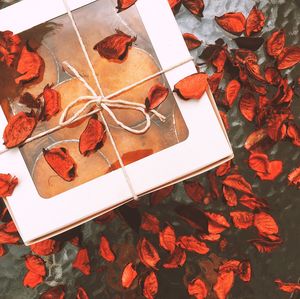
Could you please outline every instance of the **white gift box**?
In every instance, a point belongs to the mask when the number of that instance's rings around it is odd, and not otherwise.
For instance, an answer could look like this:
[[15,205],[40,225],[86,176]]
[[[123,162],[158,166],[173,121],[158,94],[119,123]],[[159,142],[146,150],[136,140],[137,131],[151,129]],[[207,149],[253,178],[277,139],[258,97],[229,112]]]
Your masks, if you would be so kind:
[[[0,156],[0,173],[9,173],[18,177],[19,183],[11,197],[4,200],[25,244],[29,245],[63,232],[90,220],[131,200],[132,194],[121,169],[113,171],[49,199],[42,198],[38,192],[19,149],[15,148]],[[233,153],[223,124],[211,93],[209,89],[200,100],[184,101],[174,95],[189,132],[187,139],[179,143],[126,166],[127,172],[137,195],[143,195],[191,177],[216,167],[233,158]],[[173,15],[166,0],[138,0],[135,6],[146,29],[157,57],[162,68],[166,68],[190,57],[189,53]],[[0,31],[9,30],[15,33],[19,33],[66,13],[62,0],[24,0],[18,3],[0,11]],[[171,89],[180,80],[187,76],[196,72],[194,62],[188,62],[166,73],[165,77]],[[69,0],[69,6],[73,10],[94,2],[87,0]],[[2,133],[7,123],[4,114],[0,108],[0,130]]]

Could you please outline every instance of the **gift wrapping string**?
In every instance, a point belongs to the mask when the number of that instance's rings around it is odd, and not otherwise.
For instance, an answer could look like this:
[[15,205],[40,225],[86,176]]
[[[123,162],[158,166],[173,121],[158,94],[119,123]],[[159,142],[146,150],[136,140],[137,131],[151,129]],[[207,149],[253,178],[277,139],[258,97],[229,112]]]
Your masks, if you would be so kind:
[[[109,100],[115,97],[165,73],[175,69],[193,60],[192,56],[176,64],[162,70],[117,91],[105,97],[95,70],[92,63],[70,8],[66,0],[62,0],[74,30],[76,34],[85,58],[91,71],[100,95],[97,94],[94,90],[80,74],[76,69],[67,62],[63,62],[64,70],[70,75],[82,82],[92,95],[84,96],[79,97],[73,101],[64,109],[57,126],[53,128],[33,136],[29,138],[20,145],[21,146],[50,134],[84,118],[99,113],[113,147],[115,153],[120,164],[125,179],[134,199],[137,201],[138,197],[134,190],[131,180],[127,172],[119,151],[113,137],[108,124],[102,112],[104,109],[119,126],[128,131],[135,134],[142,134],[146,132],[151,125],[150,112],[157,116],[162,122],[166,118],[155,110],[148,111],[144,104],[130,102],[123,100]],[[138,130],[130,127],[119,121],[110,108],[116,108],[131,109],[141,112],[145,117],[146,123],[144,128]],[[84,106],[74,113],[72,117],[67,118],[69,110],[77,104],[82,102],[86,102]],[[98,107],[87,113],[83,113],[91,106],[96,106]],[[0,155],[10,149],[6,149],[0,150]]]

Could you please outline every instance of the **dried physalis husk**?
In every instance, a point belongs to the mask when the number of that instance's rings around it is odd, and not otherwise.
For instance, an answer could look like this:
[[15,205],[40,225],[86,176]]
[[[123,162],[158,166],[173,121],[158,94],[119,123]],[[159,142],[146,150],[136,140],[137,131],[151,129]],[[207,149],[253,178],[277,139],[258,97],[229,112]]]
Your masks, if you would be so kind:
[[202,97],[206,90],[208,86],[208,75],[204,73],[197,73],[186,77],[177,83],[174,87],[174,92],[176,92],[181,98],[185,100],[194,99],[199,99]]
[[168,88],[160,84],[156,84],[149,90],[147,100],[146,98],[145,105],[148,111],[156,108],[163,102],[167,99],[169,92]]
[[136,37],[130,37],[132,36],[126,34],[119,30],[116,30],[116,34],[107,37],[101,41],[97,43],[94,47],[94,50],[98,51],[99,55],[109,60],[110,61],[117,62],[121,63],[122,62],[126,59],[129,49],[136,40]]
[[118,4],[116,8],[118,9],[118,13],[122,11],[127,9],[135,4],[137,0],[118,0]]
[[28,42],[23,48],[21,52],[17,67],[17,72],[21,75],[15,79],[16,84],[25,83],[29,82],[40,77],[44,64],[44,62],[40,55],[28,45]]
[[231,12],[223,15],[219,17],[215,17],[215,19],[219,26],[223,28],[225,30],[235,35],[240,35],[244,32],[246,24],[246,20],[244,16],[241,12]]
[[72,181],[75,179],[76,175],[76,171],[77,167],[75,162],[68,152],[65,148],[61,147],[62,148],[55,148],[48,150],[44,149],[43,152],[44,157],[47,162],[52,169],[63,179],[67,181]]
[[11,196],[15,188],[18,183],[18,179],[17,178],[12,176],[9,174],[0,174],[0,197],[4,197]]
[[105,129],[103,123],[98,120],[97,116],[93,116],[89,121],[86,128],[83,132],[80,137],[79,144],[79,149],[81,154],[85,156],[87,156],[91,153],[96,151],[100,148],[103,143],[103,140],[105,136]]
[[4,143],[4,145],[8,148],[12,148],[17,146],[24,142],[32,133],[37,123],[35,116],[33,113],[27,114],[23,112],[19,112],[19,113],[15,115],[11,118],[10,119],[4,131],[3,137]]

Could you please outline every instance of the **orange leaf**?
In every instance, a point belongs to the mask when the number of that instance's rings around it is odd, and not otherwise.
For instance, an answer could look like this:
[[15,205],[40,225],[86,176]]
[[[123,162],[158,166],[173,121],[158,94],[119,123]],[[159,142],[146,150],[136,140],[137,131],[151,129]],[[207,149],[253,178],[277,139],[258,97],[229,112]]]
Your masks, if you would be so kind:
[[300,291],[300,283],[288,283],[281,281],[283,280],[277,279],[276,278],[275,282],[278,286],[279,290],[284,291],[282,292],[293,293],[296,291]]
[[107,262],[114,262],[115,260],[115,255],[111,248],[108,240],[105,236],[101,236],[100,241],[99,251],[99,255],[103,257]]
[[68,152],[66,148],[60,147],[62,148],[53,148],[49,150],[45,149],[43,149],[43,154],[46,161],[51,168],[63,179],[69,182],[74,180],[77,174],[76,175],[77,166],[75,162]]
[[206,285],[200,278],[197,278],[188,284],[188,292],[190,296],[194,296],[197,299],[204,299],[207,297],[208,293]]
[[79,149],[81,154],[85,156],[89,156],[92,152],[96,152],[103,144],[103,140],[105,136],[105,128],[101,121],[97,120],[97,116],[92,116],[94,117],[91,117],[85,129],[82,133],[80,137],[79,144]]
[[167,259],[166,263],[163,264],[163,267],[167,269],[175,269],[183,266],[186,261],[186,254],[184,250],[180,247],[176,247],[172,255]]
[[127,9],[136,3],[137,0],[118,0],[118,4],[116,8],[117,8],[118,12],[118,13]]
[[277,60],[277,66],[279,70],[283,70],[292,67],[300,62],[300,47],[298,46],[288,46],[290,47],[285,47],[278,57]]
[[116,34],[106,37],[106,38],[99,42],[94,46],[94,50],[98,51],[99,55],[111,61],[120,63],[124,61],[127,57],[129,49],[136,40],[136,38],[128,35],[119,30],[116,30]]
[[195,252],[199,254],[207,254],[209,251],[209,249],[205,243],[200,241],[193,236],[180,236],[178,240],[178,245],[182,247],[182,248],[192,252]]
[[255,214],[254,219],[254,225],[258,230],[260,234],[267,235],[277,234],[278,232],[278,226],[273,217],[270,215],[264,212],[259,212],[261,213]]
[[254,216],[253,214],[249,212],[239,211],[234,211],[236,212],[231,212],[230,215],[232,219],[234,226],[239,229],[247,229],[252,226],[253,226],[254,220]]
[[249,36],[253,34],[253,33],[257,33],[261,31],[265,23],[265,17],[261,10],[259,10],[255,5],[250,12],[250,13],[246,21],[246,31],[245,29],[246,36]]
[[241,35],[244,31],[245,30],[246,20],[244,16],[241,12],[235,12],[237,13],[230,12],[230,13],[223,14],[225,15],[219,17],[215,17],[215,19],[219,26],[223,28],[225,30],[235,35]]
[[159,242],[161,247],[170,252],[173,253],[175,249],[175,246],[176,238],[174,229],[169,225],[163,230],[163,231],[159,233]]
[[29,114],[27,114],[24,112],[20,112],[10,118],[8,123],[4,131],[3,136],[4,144],[7,148],[11,148],[15,147],[19,145],[23,142],[29,137],[30,137],[33,131],[36,126],[36,119],[33,113]]
[[183,5],[193,14],[200,17],[203,17],[204,4],[203,0],[182,0]]
[[239,94],[239,92],[241,88],[241,84],[236,80],[231,80],[228,84],[225,91],[226,100],[229,106],[229,107],[233,107],[232,106],[237,98]]
[[91,273],[90,261],[87,249],[83,248],[79,250],[75,259],[73,262],[73,268],[75,268],[79,270],[85,275],[90,275]]
[[160,258],[157,251],[153,245],[145,238],[142,238],[138,243],[137,248],[139,257],[142,263],[147,267],[155,268],[157,263],[160,261]]
[[9,174],[0,174],[0,197],[7,197],[12,195],[14,190],[18,183],[18,179],[17,178],[12,176]]
[[158,281],[155,273],[153,272],[151,272],[145,279],[143,286],[143,296],[148,299],[154,299],[154,298],[158,291]]
[[271,57],[276,57],[280,55],[284,48],[286,40],[286,36],[284,31],[283,30],[280,30],[273,32],[271,36],[267,39],[266,44],[266,48],[268,55],[273,56]]
[[184,32],[183,37],[187,46],[189,50],[193,50],[201,46],[202,42],[203,41],[201,41],[193,34],[189,33],[185,33]]
[[197,73],[186,77],[178,82],[174,87],[174,92],[176,92],[182,99],[186,100],[195,99],[199,99],[202,97],[206,90],[208,86],[208,82],[207,81],[208,75],[204,73]]
[[253,194],[252,188],[250,184],[245,179],[245,178],[238,174],[235,174],[227,176],[223,182],[223,184],[227,186],[246,193],[251,194],[249,195]]
[[16,84],[25,83],[29,82],[40,77],[44,66],[44,62],[37,52],[30,48],[28,44],[23,47],[23,48],[21,52],[17,67],[17,72],[21,75],[15,79]]
[[133,266],[133,263],[130,263],[125,266],[125,267],[122,274],[122,280],[121,278],[122,284],[122,286],[127,289],[130,288],[133,282],[137,276],[137,273]]
[[218,299],[226,299],[233,286],[234,282],[234,272],[230,271],[231,272],[222,272],[218,274],[217,281],[213,288],[214,291]]
[[141,228],[142,229],[146,231],[151,232],[155,234],[159,232],[160,230],[160,225],[159,220],[155,216],[150,214],[146,212],[143,215],[142,219]]
[[146,98],[145,105],[147,109],[148,110],[152,110],[156,108],[163,102],[167,99],[169,92],[168,88],[160,84],[156,84],[149,90],[147,100]]

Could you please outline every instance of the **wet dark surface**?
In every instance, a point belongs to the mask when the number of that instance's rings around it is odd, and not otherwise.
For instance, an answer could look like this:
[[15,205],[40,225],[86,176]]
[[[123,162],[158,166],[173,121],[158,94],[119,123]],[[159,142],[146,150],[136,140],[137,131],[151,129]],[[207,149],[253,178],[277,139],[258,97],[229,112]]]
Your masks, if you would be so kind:
[[[243,147],[246,138],[254,129],[254,125],[244,120],[236,105],[228,113],[231,128],[229,134],[236,157],[234,161],[240,171],[252,184],[254,192],[257,196],[267,199],[270,205],[270,212],[278,222],[281,236],[284,242],[282,246],[270,254],[261,254],[246,241],[254,236],[253,231],[228,230],[224,235],[229,242],[228,248],[222,253],[215,244],[211,246],[212,255],[204,256],[188,253],[185,266],[177,270],[166,270],[162,268],[157,273],[159,284],[159,291],[156,298],[163,299],[180,299],[189,298],[184,281],[198,275],[205,276],[203,264],[209,264],[209,260],[216,260],[216,256],[226,259],[234,258],[251,260],[253,275],[251,282],[247,284],[237,280],[228,298],[235,299],[269,299],[300,298],[297,294],[280,293],[273,281],[277,278],[290,282],[297,282],[300,278],[300,262],[299,258],[300,242],[299,216],[300,206],[300,194],[297,189],[288,185],[287,174],[300,164],[300,150],[289,142],[280,142],[268,152],[271,158],[284,160],[284,172],[273,182],[261,182],[247,166],[248,153]],[[88,223],[60,238],[63,242],[61,251],[55,255],[43,257],[47,264],[48,273],[44,283],[33,290],[23,287],[22,281],[26,271],[23,255],[30,253],[30,248],[20,245],[7,246],[8,253],[0,259],[0,299],[38,298],[41,293],[51,287],[62,284],[66,286],[67,294],[66,298],[76,298],[76,288],[83,286],[91,298],[109,299],[114,298],[143,298],[137,279],[129,291],[123,291],[120,282],[121,271],[128,262],[138,262],[135,246],[141,236],[146,236],[158,248],[157,236],[152,236],[141,230],[137,232],[124,221],[118,214],[113,220],[105,224],[99,224],[93,221]],[[215,24],[214,17],[230,11],[241,11],[247,16],[254,4],[252,0],[207,0],[204,12],[204,18],[200,21],[183,9],[176,15],[181,31],[194,33],[207,44],[212,43],[221,36],[230,46],[234,46],[231,35],[224,32]],[[271,1],[259,1],[259,6],[268,18],[262,36],[266,36],[275,28],[283,28],[287,31],[287,44],[299,44],[300,1],[275,0]],[[151,207],[148,196],[141,199],[138,207],[129,218],[139,220],[137,214],[141,214],[145,211],[158,217],[162,226],[167,222],[174,226],[177,235],[188,235],[194,233],[193,229],[180,220],[173,209],[180,203],[192,203],[185,193],[182,182],[176,186],[172,195],[157,206]],[[71,236],[81,236],[81,246],[88,248],[91,261],[92,275],[86,276],[71,267],[78,248],[67,241]],[[100,234],[105,234],[110,241],[118,259],[116,263],[109,265],[98,256]],[[211,211],[221,211],[228,217],[229,210],[221,199],[204,208]],[[300,123],[300,98],[295,96],[293,110],[297,122]],[[286,73],[291,80],[299,78],[299,65]],[[209,190],[209,185],[204,174],[197,178]],[[262,48],[258,53],[261,65],[266,63]],[[146,272],[143,266],[138,266],[138,273]],[[193,53],[196,58],[203,48]],[[209,298],[216,298],[211,294]],[[135,222],[132,227],[136,228]]]

